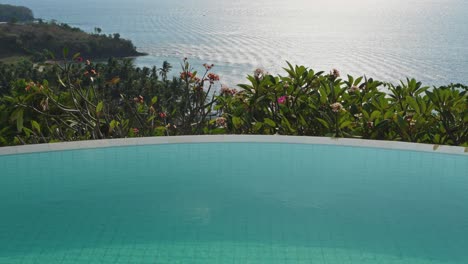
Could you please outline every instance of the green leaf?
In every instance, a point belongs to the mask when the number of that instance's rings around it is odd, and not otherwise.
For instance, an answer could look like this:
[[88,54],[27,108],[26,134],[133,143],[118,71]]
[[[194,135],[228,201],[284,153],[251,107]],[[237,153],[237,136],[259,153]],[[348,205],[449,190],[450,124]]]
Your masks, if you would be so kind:
[[237,128],[241,127],[243,122],[242,123],[242,119],[240,117],[234,116],[232,119],[233,125]]
[[276,127],[276,123],[272,120],[268,118],[265,118],[264,121],[264,123],[270,126],[271,127]]
[[438,105],[438,101],[436,95],[435,97],[434,93],[427,91],[426,90],[426,94],[432,102],[433,103],[437,105]]
[[101,102],[100,101],[96,107],[96,113],[98,113],[102,112],[104,105],[102,101]]
[[25,136],[29,138],[32,133],[33,135],[33,131],[30,129],[26,127],[23,127],[23,132],[27,135]]
[[115,128],[115,127],[119,125],[119,122],[115,120],[112,120],[110,123],[109,133],[110,132],[112,132]]
[[302,126],[306,126],[307,124],[307,122],[302,115],[299,115],[298,120],[299,118],[300,123]]
[[265,95],[263,95],[261,96],[256,99],[256,103],[258,104],[263,100],[265,99]]
[[409,105],[418,113],[420,113],[420,108],[417,102],[414,98],[410,96],[406,96],[406,99]]
[[81,54],[79,53],[75,53],[73,57],[72,56],[72,60],[76,60]]
[[268,80],[273,84],[276,84],[276,80],[274,76],[270,75],[268,75],[265,77],[269,79]]
[[17,131],[20,132],[22,131],[24,126],[23,119],[23,113],[24,115],[23,109],[20,109],[17,113],[16,119],[17,123]]
[[32,119],[31,124],[32,128],[36,130],[36,131],[40,133],[41,131],[40,124],[37,122],[33,120]]
[[352,121],[344,121],[344,122],[340,124],[340,129],[342,129],[348,127],[352,124]]
[[400,114],[399,116],[398,114],[397,118],[397,122],[399,126],[403,129],[406,129],[408,125],[407,124],[407,123]]
[[320,118],[316,118],[316,120],[320,122],[321,124],[327,128],[329,128],[329,124],[324,120]]
[[263,123],[261,122],[257,122],[253,124],[253,128],[254,132],[259,132],[262,127],[263,127]]
[[167,131],[167,128],[163,126],[159,126],[155,128],[154,131],[155,136],[164,136],[166,131]]
[[394,113],[392,110],[388,110],[384,115],[384,119],[391,119],[389,118],[393,117]]
[[371,122],[372,121],[375,120],[381,116],[381,112],[377,110],[373,112],[372,113],[370,117]]
[[355,86],[359,85],[360,81],[361,82],[363,78],[362,76],[358,78],[357,78],[354,83],[354,85],[357,85]]
[[62,79],[57,75],[58,76],[58,80],[61,86],[62,85],[63,87],[67,87],[66,86]]
[[353,85],[354,83],[354,78],[350,75],[349,74],[347,75],[348,79],[349,85]]
[[158,98],[159,97],[155,96],[151,99],[151,104],[155,104],[158,100]]
[[64,47],[63,50],[63,57],[64,59],[68,57],[69,51],[68,47]]
[[319,88],[320,96],[320,101],[323,105],[324,104],[326,103],[328,98],[327,99],[327,94],[325,90],[325,88],[321,87]]
[[225,128],[216,128],[212,130],[211,129],[211,134],[217,135],[221,134],[225,134],[226,132]]
[[370,119],[370,115],[369,114],[366,110],[362,110],[362,112],[361,112],[365,118],[366,119]]
[[289,132],[295,133],[293,132],[297,131],[293,128],[292,127],[288,119],[284,117],[283,117],[281,121],[281,125],[284,127],[288,128]]

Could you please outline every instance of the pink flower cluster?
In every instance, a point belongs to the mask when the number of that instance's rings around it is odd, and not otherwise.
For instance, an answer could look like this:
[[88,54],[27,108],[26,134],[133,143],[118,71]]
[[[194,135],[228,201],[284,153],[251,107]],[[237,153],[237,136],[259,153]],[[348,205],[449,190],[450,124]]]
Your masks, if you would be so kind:
[[226,128],[227,126],[227,122],[226,118],[222,117],[218,117],[216,120],[216,125],[219,127]]
[[220,95],[225,96],[231,96],[236,94],[237,92],[237,90],[235,89],[231,89],[228,87],[223,85],[221,89],[220,90]]
[[209,65],[209,64],[206,63],[204,64],[203,65],[207,71],[212,69],[214,66],[214,64]]
[[44,88],[44,86],[39,83],[29,82],[27,86],[25,87],[25,91],[30,92],[32,88],[36,88],[40,91],[42,91]]
[[212,85],[215,81],[219,81],[220,80],[219,75],[213,73],[209,73],[207,76],[207,80],[209,80]]
[[187,77],[191,79],[192,79],[194,78],[194,74],[191,72],[182,72],[181,71],[180,78],[185,80],[186,78],[187,80]]

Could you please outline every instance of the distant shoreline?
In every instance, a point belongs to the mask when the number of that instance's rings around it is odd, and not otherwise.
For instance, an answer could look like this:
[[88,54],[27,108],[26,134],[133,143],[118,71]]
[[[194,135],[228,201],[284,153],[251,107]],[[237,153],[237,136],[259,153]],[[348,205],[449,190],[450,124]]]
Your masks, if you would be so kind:
[[107,59],[112,57],[117,58],[133,58],[147,55],[147,53],[139,52],[130,40],[120,38],[120,34],[116,33],[107,35],[100,34],[100,30],[94,33],[87,33],[80,29],[64,23],[50,22],[44,22],[40,19],[38,22],[16,23],[4,23],[0,24],[0,61],[7,62],[13,62],[23,59],[30,59],[35,62],[43,62],[49,60],[58,60],[59,61],[63,59],[63,49],[66,48],[71,56],[80,52],[80,57],[88,59]]
[[0,4],[0,23],[15,22],[25,22],[32,21],[34,20],[34,16],[32,11],[30,8],[22,6],[18,6],[6,4]]
[[43,19],[35,18],[31,9],[22,6],[6,5],[0,4],[0,38],[0,62],[14,63],[28,58],[34,62],[59,61],[67,57],[63,51],[67,50],[66,54],[72,56],[79,53],[82,58],[97,60],[101,59],[116,58],[133,58],[148,55],[147,53],[139,52],[133,44],[131,40],[121,38],[119,33],[109,34],[101,34],[101,29],[96,27],[94,33],[88,33],[79,28],[53,20],[45,23]]

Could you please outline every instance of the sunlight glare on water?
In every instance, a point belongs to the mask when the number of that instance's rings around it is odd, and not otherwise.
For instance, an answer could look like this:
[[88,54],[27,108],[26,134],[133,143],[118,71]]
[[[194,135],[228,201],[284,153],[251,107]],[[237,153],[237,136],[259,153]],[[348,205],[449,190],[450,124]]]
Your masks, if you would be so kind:
[[62,0],[6,0],[11,3],[23,4],[32,8],[37,17],[62,21],[90,31],[97,26],[102,28],[105,33],[119,32],[122,36],[131,39],[141,51],[149,53],[149,56],[138,58],[135,63],[142,66],[160,65],[166,59],[176,66],[175,73],[181,60],[187,56],[197,66],[207,62],[217,64],[215,71],[221,74],[223,82],[232,85],[245,80],[246,75],[259,66],[272,73],[281,73],[286,60],[296,64],[303,64],[318,70],[340,69],[343,74],[364,75],[387,81],[395,81],[407,77],[414,77],[428,84],[443,84],[468,81],[468,17],[468,0],[338,0],[333,1],[305,0],[259,0],[255,1],[245,0],[226,1],[212,0],[181,0],[177,1],[157,0],[84,0],[80,1]]

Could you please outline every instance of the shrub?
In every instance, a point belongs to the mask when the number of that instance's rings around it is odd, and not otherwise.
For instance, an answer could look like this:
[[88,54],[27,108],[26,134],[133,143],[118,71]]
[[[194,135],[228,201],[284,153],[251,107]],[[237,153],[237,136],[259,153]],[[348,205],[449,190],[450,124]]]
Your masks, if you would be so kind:
[[288,63],[285,76],[273,76],[259,69],[252,75],[248,76],[249,84],[238,85],[242,90],[233,96],[221,98],[217,107],[222,110],[227,122],[228,131],[232,133],[298,135],[344,137],[456,145],[467,145],[468,137],[468,110],[466,86],[456,85],[428,88],[413,79],[409,79],[397,85],[377,81],[363,77],[355,78],[348,76],[344,79],[340,78],[338,70],[333,70],[327,74],[323,72],[316,72],[303,66],[293,66]]
[[268,134],[343,137],[468,146],[468,104],[467,87],[459,84],[429,88],[413,79],[408,79],[398,84],[384,83],[364,76],[356,78],[349,76],[342,78],[337,70],[327,73],[289,64],[285,69],[286,75],[272,75],[259,69],[247,77],[249,83],[239,85],[239,91],[219,84],[219,76],[212,72],[213,65],[205,64],[203,74],[197,74],[185,58],[180,75],[169,80],[167,75],[173,66],[164,61],[162,68],[137,68],[128,60],[111,59],[105,64],[95,64],[77,56],[62,65],[57,64],[40,69],[27,62],[14,65],[0,64],[0,87],[3,95],[0,99],[0,145],[5,145],[108,138],[205,134]]

